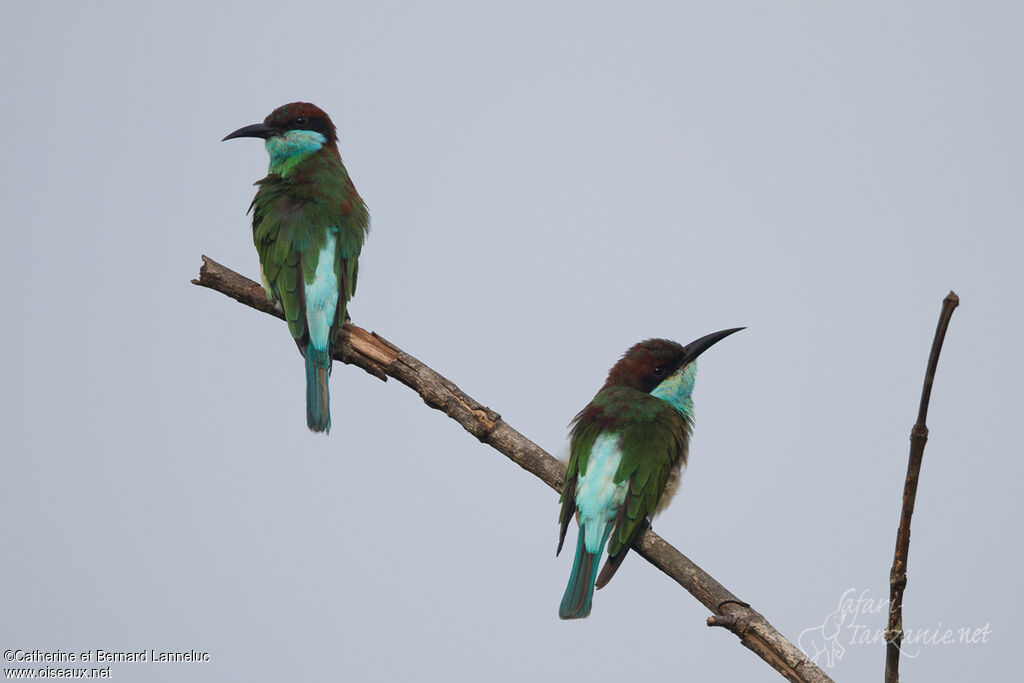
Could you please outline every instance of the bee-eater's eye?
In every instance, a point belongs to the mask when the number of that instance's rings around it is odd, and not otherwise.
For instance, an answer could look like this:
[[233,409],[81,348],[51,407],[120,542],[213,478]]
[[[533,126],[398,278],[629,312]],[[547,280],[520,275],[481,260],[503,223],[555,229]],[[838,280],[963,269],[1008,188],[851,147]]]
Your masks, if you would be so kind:
[[664,375],[666,368],[663,366],[659,366],[654,368],[653,373],[656,376],[660,376]]
[[308,117],[304,116],[299,116],[301,117],[297,117],[294,121],[295,125],[300,126],[302,126],[308,123]]

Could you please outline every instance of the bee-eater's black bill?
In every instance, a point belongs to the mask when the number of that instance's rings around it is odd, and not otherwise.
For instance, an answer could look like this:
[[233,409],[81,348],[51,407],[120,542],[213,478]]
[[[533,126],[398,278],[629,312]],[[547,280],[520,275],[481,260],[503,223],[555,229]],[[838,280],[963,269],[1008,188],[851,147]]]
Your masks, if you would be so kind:
[[231,133],[222,139],[222,141],[235,138],[244,137],[253,137],[265,139],[269,138],[278,133],[276,129],[263,123],[259,123],[246,126]]
[[724,330],[706,335],[690,343],[685,346],[685,359],[683,364],[693,361],[705,351],[718,342],[728,336],[746,328],[744,327],[738,327]]

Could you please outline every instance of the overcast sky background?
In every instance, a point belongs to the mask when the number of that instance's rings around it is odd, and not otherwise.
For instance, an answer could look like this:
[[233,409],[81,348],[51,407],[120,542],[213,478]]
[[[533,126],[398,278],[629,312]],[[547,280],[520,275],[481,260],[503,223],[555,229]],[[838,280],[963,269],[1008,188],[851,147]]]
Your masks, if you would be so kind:
[[[725,327],[748,326],[701,357],[690,468],[673,506],[654,522],[657,531],[794,640],[826,619],[849,589],[876,601],[886,597],[911,427],[941,300],[951,288],[961,296],[939,365],[913,531],[904,617],[908,629],[991,628],[987,643],[923,646],[901,665],[905,680],[1007,680],[1018,669],[1022,637],[1020,447],[1024,153],[1024,10],[1019,3],[878,2],[566,3],[467,3],[399,3],[6,3],[2,26],[4,159],[0,244],[6,257],[0,361],[2,650],[207,650],[209,664],[112,664],[119,681],[643,680],[778,681],[780,677],[723,630],[706,628],[707,609],[640,558],[632,555],[583,622],[560,622],[556,615],[573,553],[555,559],[557,495],[400,386],[337,363],[331,380],[333,431],[327,439],[305,429],[302,361],[282,322],[191,284],[203,253],[253,278],[259,273],[246,209],[267,162],[260,141],[219,139],[289,101],[311,100],[330,113],[339,130],[342,155],[373,216],[350,316],[436,369],[552,453],[565,456],[567,425],[628,345],[656,335],[684,342]],[[861,611],[843,624],[836,680],[882,680],[884,614]],[[877,643],[851,644],[857,625]]]

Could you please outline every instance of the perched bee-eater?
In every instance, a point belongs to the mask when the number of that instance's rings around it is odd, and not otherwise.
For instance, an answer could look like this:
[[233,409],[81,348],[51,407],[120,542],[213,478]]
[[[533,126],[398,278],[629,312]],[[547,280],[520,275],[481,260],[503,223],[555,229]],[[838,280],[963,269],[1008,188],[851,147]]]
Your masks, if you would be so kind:
[[311,103],[297,102],[277,107],[262,123],[246,126],[227,135],[224,140],[242,137],[263,138],[270,158],[268,175],[256,183],[259,188],[250,206],[254,239],[260,262],[262,283],[268,297],[281,304],[291,334],[305,359],[307,426],[314,432],[328,432],[331,426],[328,384],[332,361],[332,348],[339,329],[346,320],[346,305],[355,293],[358,270],[358,258],[369,227],[369,214],[340,157],[335,126],[325,112]]
[[[595,586],[601,588],[611,579],[646,520],[666,507],[677,490],[682,467],[686,464],[693,421],[693,404],[691,396],[695,381],[697,357],[720,340],[744,328],[734,328],[707,335],[684,346],[668,339],[651,339],[632,346],[612,368],[602,388],[571,424],[570,458],[561,497],[560,533],[557,553],[561,551],[570,520],[576,515],[579,527],[576,552],[572,572],[558,612],[562,620],[588,617]],[[599,578],[596,570],[607,543],[609,556]]]

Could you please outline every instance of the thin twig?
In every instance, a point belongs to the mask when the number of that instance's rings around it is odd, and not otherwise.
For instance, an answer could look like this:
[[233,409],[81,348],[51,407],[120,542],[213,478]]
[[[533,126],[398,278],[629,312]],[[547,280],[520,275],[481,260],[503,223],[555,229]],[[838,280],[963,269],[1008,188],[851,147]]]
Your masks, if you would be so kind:
[[903,497],[903,503],[897,537],[893,563],[890,574],[890,605],[887,630],[885,635],[886,649],[885,683],[899,683],[899,660],[901,644],[903,639],[902,602],[907,582],[907,563],[909,550],[911,518],[913,514],[924,449],[928,438],[926,419],[936,368],[946,332],[954,310],[959,305],[959,297],[951,291],[944,299],[927,366],[917,418],[910,435],[910,452]]
[[[383,338],[353,325],[346,325],[333,355],[337,360],[358,366],[381,379],[392,377],[416,391],[428,406],[442,411],[482,442],[494,448],[560,493],[565,474],[565,465],[504,422],[498,414],[469,397],[454,384]],[[688,591],[712,612],[707,625],[724,627],[736,634],[744,645],[758,655],[788,680],[797,683],[826,683],[832,680],[796,647],[773,628],[765,618],[730,592],[657,534],[648,529],[636,537],[632,547],[642,556]],[[266,297],[261,286],[204,256],[199,278],[191,282],[221,292],[244,304],[280,318],[283,314]]]

